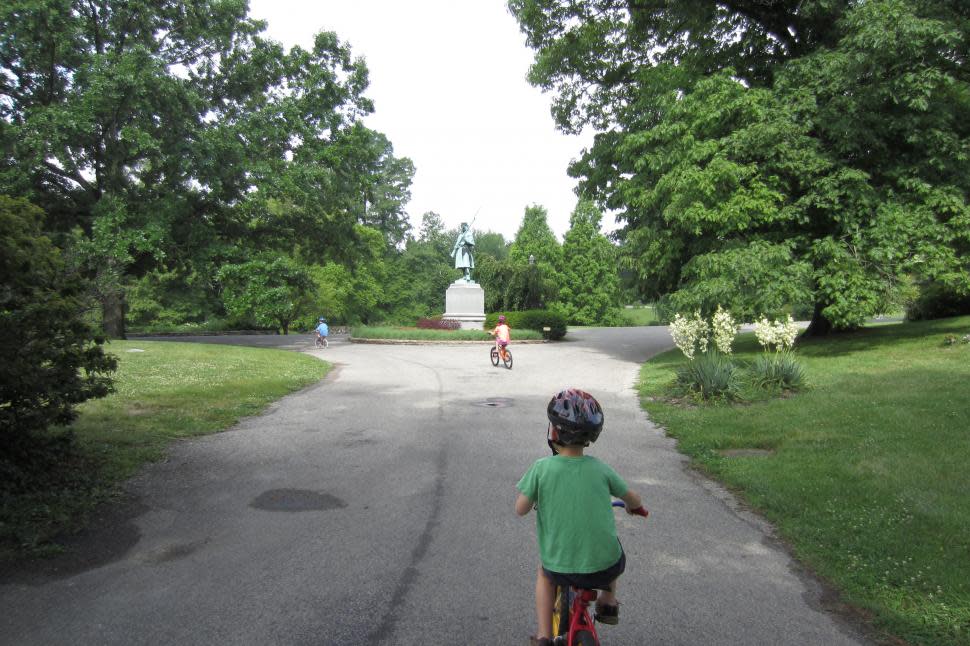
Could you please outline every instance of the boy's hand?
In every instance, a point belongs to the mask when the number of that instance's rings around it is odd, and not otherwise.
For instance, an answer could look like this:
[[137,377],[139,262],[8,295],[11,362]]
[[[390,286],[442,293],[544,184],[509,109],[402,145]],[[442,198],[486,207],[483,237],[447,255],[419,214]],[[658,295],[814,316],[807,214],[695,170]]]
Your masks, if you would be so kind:
[[641,505],[635,508],[632,508],[628,506],[626,508],[627,513],[633,515],[639,515],[647,518],[649,514],[648,510],[646,510],[644,506]]

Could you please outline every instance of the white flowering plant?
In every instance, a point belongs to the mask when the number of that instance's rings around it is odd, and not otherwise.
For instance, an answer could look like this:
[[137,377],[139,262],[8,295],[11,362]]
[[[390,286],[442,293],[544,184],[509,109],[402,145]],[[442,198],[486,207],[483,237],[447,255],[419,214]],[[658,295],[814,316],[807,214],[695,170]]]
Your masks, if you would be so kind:
[[723,354],[731,354],[733,344],[738,327],[730,313],[719,306],[709,323],[702,316],[698,310],[690,318],[678,313],[670,325],[670,330],[675,344],[689,360],[693,360],[696,354],[703,354],[713,347]]
[[670,331],[675,344],[689,360],[693,359],[698,350],[702,353],[707,350],[708,342],[709,326],[697,311],[692,318],[688,318],[678,313],[670,325]]
[[785,321],[774,320],[770,321],[765,317],[754,323],[754,332],[760,344],[766,351],[773,350],[777,351],[790,350],[794,345],[798,333],[798,329],[790,314]]

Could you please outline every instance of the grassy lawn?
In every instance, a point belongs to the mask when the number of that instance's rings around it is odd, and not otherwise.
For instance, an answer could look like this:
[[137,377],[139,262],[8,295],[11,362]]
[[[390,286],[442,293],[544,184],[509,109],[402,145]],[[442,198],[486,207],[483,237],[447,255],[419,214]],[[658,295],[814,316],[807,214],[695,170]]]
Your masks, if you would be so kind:
[[[443,330],[398,326],[354,326],[351,331],[351,337],[367,339],[442,341],[492,341],[493,337],[484,331],[476,330]],[[533,340],[542,339],[542,335],[539,331],[523,329],[514,329],[512,333],[512,345],[517,340]]]
[[620,312],[621,326],[640,326],[657,325],[661,324],[656,312],[655,307],[651,305],[637,306],[631,308],[622,308]]
[[72,454],[65,472],[52,477],[38,494],[11,496],[0,491],[0,558],[58,550],[50,541],[59,534],[79,527],[88,511],[117,492],[118,484],[135,473],[146,462],[159,459],[174,440],[225,430],[244,417],[259,413],[270,403],[325,376],[331,366],[313,357],[285,351],[201,344],[137,341],[114,341],[106,350],[118,357],[119,365],[115,378],[115,392],[106,398],[85,402],[73,427],[79,450]]
[[[955,319],[875,327],[825,340],[800,341],[797,350],[807,372],[809,389],[795,396],[739,405],[679,407],[663,401],[665,389],[683,358],[678,350],[661,355],[642,366],[640,392],[644,408],[704,470],[726,483],[774,523],[799,558],[841,590],[846,600],[869,612],[878,626],[913,643],[970,645],[970,344],[943,345],[944,336],[970,334],[970,316]],[[740,337],[738,359],[752,359],[759,349],[751,334]],[[769,449],[767,456],[731,456],[722,451],[743,448]]]

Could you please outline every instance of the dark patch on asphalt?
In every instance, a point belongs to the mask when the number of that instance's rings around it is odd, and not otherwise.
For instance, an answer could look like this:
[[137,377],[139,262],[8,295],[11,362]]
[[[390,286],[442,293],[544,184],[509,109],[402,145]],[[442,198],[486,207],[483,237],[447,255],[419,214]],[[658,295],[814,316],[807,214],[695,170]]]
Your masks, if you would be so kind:
[[500,397],[494,397],[492,398],[488,398],[482,401],[478,401],[472,402],[472,405],[481,407],[492,408],[503,408],[513,406],[514,400],[510,398]]
[[250,507],[268,511],[294,512],[315,511],[326,511],[345,507],[348,505],[342,500],[329,494],[299,489],[276,489],[263,492],[250,503]]
[[191,542],[167,545],[143,555],[141,558],[144,562],[158,564],[174,561],[184,558],[192,554],[209,542],[208,539]]
[[120,502],[107,503],[97,508],[87,520],[85,528],[73,535],[59,537],[55,542],[63,548],[62,553],[46,558],[34,558],[13,562],[0,563],[0,584],[42,585],[49,582],[71,577],[109,564],[119,560],[129,552],[141,538],[141,533],[134,521],[150,509],[133,496]]

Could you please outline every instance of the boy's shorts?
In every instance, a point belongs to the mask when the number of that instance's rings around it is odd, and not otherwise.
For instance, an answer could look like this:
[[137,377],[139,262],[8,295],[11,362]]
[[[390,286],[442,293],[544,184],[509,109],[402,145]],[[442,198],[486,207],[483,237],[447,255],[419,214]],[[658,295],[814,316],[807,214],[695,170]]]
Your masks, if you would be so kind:
[[543,567],[542,569],[545,576],[557,586],[569,586],[584,589],[608,590],[611,583],[619,577],[625,570],[625,553],[621,547],[621,555],[618,561],[612,566],[604,570],[593,573],[559,573],[550,571]]
[[500,347],[505,347],[507,346],[509,342],[501,339],[498,339],[497,342]]

